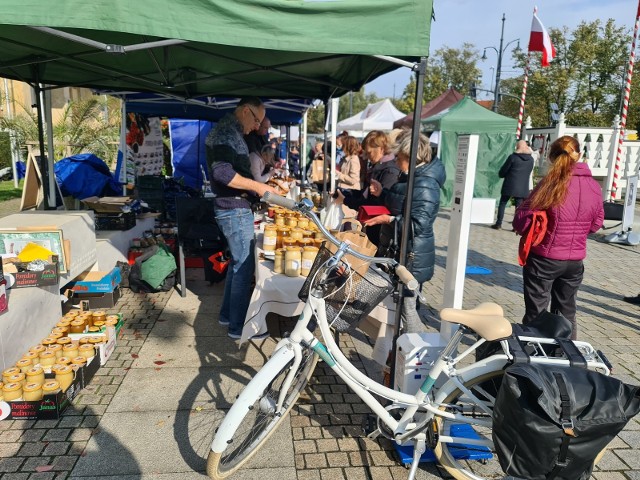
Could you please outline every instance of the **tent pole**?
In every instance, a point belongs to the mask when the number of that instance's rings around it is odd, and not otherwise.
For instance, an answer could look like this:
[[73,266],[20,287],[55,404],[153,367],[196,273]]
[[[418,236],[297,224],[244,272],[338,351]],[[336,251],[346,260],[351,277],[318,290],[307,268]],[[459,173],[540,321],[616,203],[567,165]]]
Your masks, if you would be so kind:
[[332,98],[331,103],[331,162],[330,181],[331,179],[330,188],[331,192],[335,191],[336,185],[336,157],[337,147],[336,143],[337,133],[337,123],[339,100],[338,98]]
[[38,137],[40,154],[39,157],[39,167],[42,178],[42,184],[44,200],[44,206],[45,210],[50,209],[49,198],[49,191],[48,171],[45,153],[44,130],[42,110],[42,101],[41,96],[42,90],[39,81],[39,75],[38,68],[34,67],[34,77],[36,80],[33,86],[35,92],[36,102],[37,117]]
[[[420,63],[415,66],[414,70],[416,73],[416,93],[415,97],[410,154],[410,158],[405,201],[403,215],[403,222],[401,240],[399,261],[401,265],[406,265],[408,253],[408,242],[411,229],[411,215],[417,154],[419,142],[422,101],[426,68],[426,57],[421,57]],[[392,345],[390,376],[391,388],[395,387],[394,373],[396,368],[396,346],[401,326],[402,313],[404,296],[403,288],[400,288],[398,301],[396,305],[395,318],[395,330]]]
[[327,153],[327,139],[328,123],[329,113],[328,109],[330,104],[328,100],[324,102],[325,107],[324,114],[325,112],[324,119],[323,158],[323,170],[322,174],[323,182],[323,192],[322,190],[323,205],[327,205],[328,196],[327,191],[327,175],[326,177],[327,161],[328,156]]
[[304,113],[302,121],[300,152],[301,178],[302,185],[307,185],[307,169],[308,153],[307,136],[308,108]]
[[54,135],[52,113],[52,93],[51,89],[43,89],[44,105],[44,115],[46,124],[47,136],[47,141],[48,145],[47,150],[48,154],[46,163],[49,192],[49,205],[51,209],[57,209],[56,195],[57,183],[54,172],[55,155],[54,144]]

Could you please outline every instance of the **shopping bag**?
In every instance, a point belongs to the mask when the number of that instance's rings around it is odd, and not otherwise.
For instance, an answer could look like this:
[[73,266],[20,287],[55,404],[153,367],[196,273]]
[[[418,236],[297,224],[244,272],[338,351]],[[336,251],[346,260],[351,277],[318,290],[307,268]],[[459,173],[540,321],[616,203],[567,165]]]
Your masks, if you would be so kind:
[[343,204],[330,197],[326,209],[323,224],[328,230],[336,230],[340,228],[342,221],[344,217],[344,213],[342,207]]
[[358,222],[364,223],[368,220],[377,216],[385,214],[390,214],[391,212],[384,206],[369,205],[369,206],[364,205],[359,208],[357,218]]
[[[368,238],[365,232],[362,231],[362,224],[354,219],[343,219],[340,225],[339,231],[334,236],[342,242],[348,242],[353,249],[362,254],[369,256],[375,256],[377,248]],[[353,270],[362,276],[366,274],[370,263],[363,261],[351,255],[347,255],[342,259],[349,264]],[[327,248],[333,253],[337,252],[337,247],[332,243],[328,242]],[[355,228],[348,230],[344,230],[344,226],[350,222]]]
[[316,159],[312,161],[311,178],[312,183],[322,183],[324,180],[324,174],[325,170],[324,159]]

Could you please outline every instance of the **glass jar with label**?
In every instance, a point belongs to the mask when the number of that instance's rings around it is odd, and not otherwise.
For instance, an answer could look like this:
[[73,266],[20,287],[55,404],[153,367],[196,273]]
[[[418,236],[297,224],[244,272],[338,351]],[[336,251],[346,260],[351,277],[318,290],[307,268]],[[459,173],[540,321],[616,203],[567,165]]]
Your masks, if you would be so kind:
[[293,228],[292,228],[290,236],[296,240],[296,242],[298,242],[303,239],[303,230],[297,227]]
[[21,373],[20,369],[16,367],[11,367],[9,368],[4,370],[2,373],[3,382],[6,384],[6,383],[10,383],[9,380],[10,377],[19,373]]
[[79,355],[80,355],[88,359],[92,358],[95,354],[95,349],[94,345],[88,343],[86,344],[79,345]]
[[62,365],[67,365],[71,363],[71,358],[66,356],[62,356],[56,359],[56,363]]
[[282,243],[282,247],[288,249],[292,247],[297,247],[298,245],[297,241],[294,237],[290,236],[286,236],[288,237],[284,237]]
[[60,391],[60,385],[58,381],[54,380],[48,380],[42,385],[43,395],[47,395],[56,394]]
[[11,383],[19,383],[22,385],[24,385],[26,381],[26,376],[24,373],[20,372],[20,373],[15,374],[8,377],[8,382]]
[[63,356],[66,357],[73,358],[78,356],[79,355],[78,348],[78,344],[72,342],[72,343],[68,344],[63,347]]
[[54,352],[49,351],[45,351],[40,354],[39,360],[39,364],[43,367],[50,367],[56,363],[57,357],[56,357]]
[[95,321],[106,321],[106,312],[101,310],[97,310],[99,311],[94,311],[92,315],[92,324],[95,324]]
[[72,341],[73,340],[69,337],[62,337],[58,339],[57,339],[56,343],[57,343],[63,346],[63,347],[66,345],[71,343]]
[[277,238],[277,229],[275,225],[266,225],[263,236],[263,250],[269,252],[274,252],[276,248]]
[[299,247],[291,247],[286,250],[285,254],[284,267],[285,275],[292,277],[296,277],[300,275],[302,254],[302,249]]
[[276,226],[285,226],[285,214],[283,210],[277,210],[275,213],[275,218],[274,222]]
[[283,248],[283,238],[287,236],[289,236],[290,229],[291,228],[282,226],[277,228],[276,249]]
[[308,246],[303,248],[302,258],[301,275],[308,276],[319,250],[316,246]]
[[61,391],[65,392],[73,382],[74,378],[74,372],[70,365],[58,365],[52,369],[52,370],[55,375],[55,379],[60,385]]
[[47,348],[47,351],[53,352],[55,354],[56,358],[59,358],[63,356],[63,346],[59,344],[53,344]]
[[297,214],[294,212],[290,212],[286,214],[285,219],[285,225],[291,228],[296,227],[297,225]]
[[19,368],[22,373],[24,373],[32,367],[32,360],[27,358],[22,358],[16,362],[16,368]]
[[307,229],[309,225],[309,220],[306,216],[300,215],[299,214],[297,221],[297,227],[303,230]]
[[3,398],[5,402],[16,401],[22,400],[22,384],[18,383],[4,383],[2,390],[3,394]]
[[29,352],[36,353],[37,355],[46,349],[44,345],[40,344],[30,347],[29,350]]
[[45,337],[41,342],[41,343],[46,349],[49,345],[56,344],[58,340],[51,337]]
[[59,332],[60,331],[66,335],[69,333],[71,321],[61,321],[57,323],[55,328],[54,331],[58,331],[56,329],[60,329]]
[[28,359],[31,360],[32,364],[36,365],[39,361],[39,353],[37,353],[29,351],[24,354],[23,354],[22,358]]
[[57,339],[56,340],[65,336],[63,333],[57,332],[51,332],[49,335],[50,339],[51,338]]
[[81,356],[76,356],[78,357],[73,358],[71,364],[72,368],[76,371],[87,364],[87,360],[85,357]]
[[69,327],[57,327],[57,326],[52,329],[52,333],[56,334],[58,333],[62,335],[62,336],[66,336],[69,332]]
[[27,383],[36,383],[43,384],[45,381],[45,377],[43,368],[39,366],[34,366],[27,371],[25,375],[26,375],[26,379]]
[[76,319],[71,322],[70,327],[70,333],[84,333],[86,326],[85,321],[81,319]]
[[274,270],[273,268],[274,273],[279,274],[285,273],[284,272],[284,258],[286,250],[285,248],[280,248],[275,251],[274,262]]
[[23,388],[23,401],[39,401],[43,399],[43,395],[42,384],[36,383],[26,383]]

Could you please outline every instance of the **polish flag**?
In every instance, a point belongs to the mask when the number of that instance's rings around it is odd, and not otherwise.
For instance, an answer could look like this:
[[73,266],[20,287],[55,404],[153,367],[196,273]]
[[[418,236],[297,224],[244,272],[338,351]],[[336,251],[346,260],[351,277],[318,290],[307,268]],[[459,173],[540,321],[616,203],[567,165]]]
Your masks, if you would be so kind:
[[543,67],[549,66],[550,62],[556,55],[556,50],[552,43],[549,35],[537,16],[534,12],[532,23],[528,51],[537,51],[542,52],[542,61],[541,63]]

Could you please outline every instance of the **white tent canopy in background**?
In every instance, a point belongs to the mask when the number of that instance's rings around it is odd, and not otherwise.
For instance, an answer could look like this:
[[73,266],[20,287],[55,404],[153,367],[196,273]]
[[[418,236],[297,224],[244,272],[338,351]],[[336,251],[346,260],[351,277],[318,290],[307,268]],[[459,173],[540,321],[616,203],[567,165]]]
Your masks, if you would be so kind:
[[372,130],[379,130],[388,131],[392,130],[394,121],[404,117],[406,115],[395,108],[389,99],[385,99],[381,101],[373,104],[369,104],[363,111],[353,116],[338,122],[337,127],[338,132],[345,130],[351,134],[357,136],[359,132],[362,136]]

